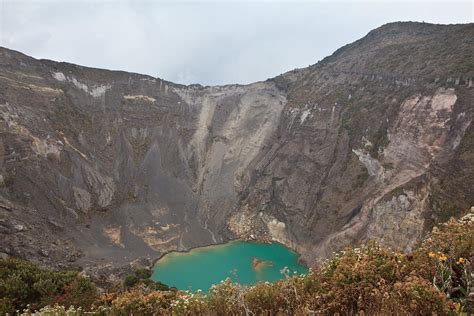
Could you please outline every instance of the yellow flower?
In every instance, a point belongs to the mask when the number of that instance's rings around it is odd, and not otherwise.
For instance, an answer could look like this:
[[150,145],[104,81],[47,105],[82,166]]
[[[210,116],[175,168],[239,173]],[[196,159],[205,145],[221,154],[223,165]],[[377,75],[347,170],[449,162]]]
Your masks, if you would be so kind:
[[436,257],[436,254],[432,252],[428,252],[430,253],[428,254],[430,258]]
[[448,258],[447,257],[445,254],[440,253],[438,258],[440,262],[446,262]]
[[465,264],[467,261],[468,260],[462,257],[460,257],[457,261],[456,263],[460,265],[461,264]]

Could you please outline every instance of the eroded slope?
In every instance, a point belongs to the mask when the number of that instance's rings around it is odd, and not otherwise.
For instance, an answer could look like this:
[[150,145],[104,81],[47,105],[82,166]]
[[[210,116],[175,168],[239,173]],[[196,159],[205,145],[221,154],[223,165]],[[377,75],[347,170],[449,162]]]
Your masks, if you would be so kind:
[[1,252],[53,263],[104,264],[121,265],[141,257],[154,258],[165,251],[219,242],[238,237],[280,241],[298,250],[310,264],[345,246],[375,238],[390,246],[410,251],[431,225],[474,204],[472,132],[474,58],[474,25],[439,26],[420,23],[393,23],[375,30],[359,41],[344,47],[314,66],[289,72],[273,79],[248,85],[235,85],[212,87],[184,86],[137,74],[86,68],[70,64],[34,59],[7,49],[0,49],[0,216]]

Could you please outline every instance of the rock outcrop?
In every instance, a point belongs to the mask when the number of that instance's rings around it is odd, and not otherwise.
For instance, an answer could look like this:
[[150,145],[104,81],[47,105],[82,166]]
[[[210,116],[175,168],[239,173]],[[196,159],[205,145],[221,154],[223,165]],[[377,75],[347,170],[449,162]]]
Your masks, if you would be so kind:
[[252,84],[205,87],[198,85],[185,86],[138,74],[89,68],[46,60],[37,60],[6,48],[0,50],[0,253],[25,257],[56,265],[119,266],[140,258],[154,258],[163,252],[222,242],[234,238],[277,240],[299,251],[308,263],[314,263],[347,245],[376,239],[389,246],[409,251],[435,223],[457,215],[474,203],[473,103],[474,99],[474,24],[441,26],[422,23],[392,23],[381,27],[312,66],[291,71],[269,80]]

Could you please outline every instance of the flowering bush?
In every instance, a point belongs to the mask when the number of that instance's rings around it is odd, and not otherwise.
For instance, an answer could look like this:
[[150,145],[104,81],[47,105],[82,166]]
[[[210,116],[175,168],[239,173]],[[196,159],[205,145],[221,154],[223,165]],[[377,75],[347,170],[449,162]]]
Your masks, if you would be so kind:
[[173,315],[200,315],[209,313],[209,306],[206,294],[205,296],[199,289],[196,293],[192,293],[188,291],[184,292],[178,292],[175,299],[171,304],[171,310]]
[[451,220],[439,227],[435,227],[430,237],[426,239],[417,252],[418,262],[421,271],[420,275],[429,280],[431,280],[433,285],[440,291],[446,294],[448,298],[457,303],[460,309],[468,309],[472,311],[473,306],[468,306],[468,299],[469,295],[473,290],[473,283],[472,276],[473,272],[474,248],[474,218],[470,214],[459,221]]
[[237,283],[232,283],[228,277],[225,281],[223,281],[218,285],[213,285],[209,292],[209,304],[215,312],[221,315],[235,315],[248,310],[244,298],[245,288]]
[[148,291],[137,288],[118,294],[110,303],[110,311],[116,314],[130,315],[134,314],[138,315],[161,314],[166,314],[170,308],[170,297],[167,292],[155,291]]

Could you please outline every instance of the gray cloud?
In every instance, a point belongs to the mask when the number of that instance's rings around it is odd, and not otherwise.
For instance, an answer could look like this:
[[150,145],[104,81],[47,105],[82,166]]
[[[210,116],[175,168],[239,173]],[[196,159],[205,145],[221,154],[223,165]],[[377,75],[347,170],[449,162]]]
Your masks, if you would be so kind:
[[201,1],[185,2],[137,1],[20,1],[0,0],[0,45],[23,52],[34,57],[65,61],[93,67],[123,70],[142,73],[185,84],[193,83],[210,84],[247,83],[266,79],[297,67],[303,67],[314,63],[328,55],[338,48],[363,36],[372,29],[388,22],[399,21],[422,21],[436,23],[473,23],[473,2],[431,2],[425,1],[411,2],[363,2],[357,1],[335,2],[229,2],[207,2]]

